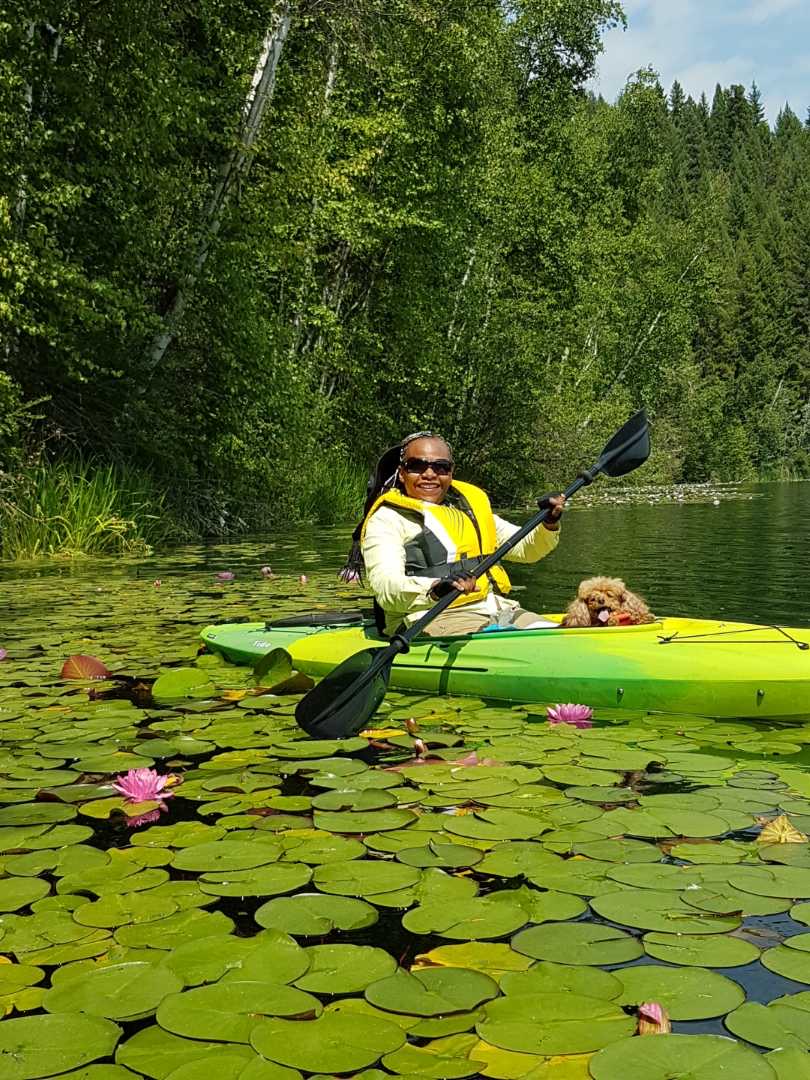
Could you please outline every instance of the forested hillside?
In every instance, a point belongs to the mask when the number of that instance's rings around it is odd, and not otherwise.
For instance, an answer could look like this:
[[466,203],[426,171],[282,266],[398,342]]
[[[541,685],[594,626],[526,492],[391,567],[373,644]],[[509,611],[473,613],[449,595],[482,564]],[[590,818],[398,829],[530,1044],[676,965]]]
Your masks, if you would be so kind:
[[431,426],[447,433],[468,478],[483,480],[501,501],[562,482],[633,408],[644,403],[655,422],[657,456],[646,476],[669,481],[808,475],[810,465],[810,127],[786,108],[769,128],[756,90],[733,85],[697,102],[642,71],[613,105],[587,94],[604,29],[623,17],[613,0],[134,0],[102,4],[11,2],[0,27],[0,452],[6,496],[39,464],[77,458],[138,473],[190,529],[222,531],[296,517],[342,515],[374,453],[408,430]]

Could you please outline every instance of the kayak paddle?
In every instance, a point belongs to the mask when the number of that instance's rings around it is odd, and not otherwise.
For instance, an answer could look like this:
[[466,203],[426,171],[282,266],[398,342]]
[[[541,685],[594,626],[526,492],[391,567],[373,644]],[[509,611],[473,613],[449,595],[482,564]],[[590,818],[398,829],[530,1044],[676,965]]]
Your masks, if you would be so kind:
[[[364,728],[383,700],[395,658],[409,651],[411,641],[458,597],[459,593],[453,589],[408,628],[394,635],[387,646],[362,650],[347,658],[301,699],[294,712],[300,727],[311,737],[329,739],[353,736]],[[644,410],[635,414],[609,441],[595,464],[582,472],[563,492],[568,500],[581,488],[590,484],[601,472],[613,477],[625,475],[645,463],[650,453],[649,426]],[[471,574],[477,578],[482,576],[524,538],[548,518],[551,509],[544,504],[542,509],[494,552],[482,558]]]

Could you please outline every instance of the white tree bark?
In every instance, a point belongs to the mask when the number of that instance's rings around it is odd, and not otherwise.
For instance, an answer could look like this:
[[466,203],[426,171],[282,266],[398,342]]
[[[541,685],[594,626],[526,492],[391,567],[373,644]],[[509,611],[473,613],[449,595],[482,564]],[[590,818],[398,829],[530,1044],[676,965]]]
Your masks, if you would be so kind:
[[[609,397],[624,377],[639,355],[643,347],[653,334],[665,313],[665,309],[661,307],[646,330],[639,338],[633,351],[617,375],[616,375],[606,393],[602,396],[603,400]],[[705,245],[697,249],[676,282],[676,289],[682,284],[696,262],[705,251]]]
[[291,25],[291,0],[283,0],[264,38],[244,107],[238,144],[220,168],[217,181],[204,209],[202,223],[189,268],[182,278],[171,306],[164,317],[164,324],[151,343],[148,354],[148,368],[154,371],[160,364],[174,338],[187,303],[210,253],[211,247],[221,227],[225,211],[235,190],[248,174],[253,158],[255,142],[260,132],[265,112],[273,99],[278,65]]
[[[294,330],[288,354],[292,357],[305,350],[301,345],[310,339],[305,330],[305,313],[312,276],[315,224],[319,206],[317,190],[311,198],[305,246],[304,272],[301,276],[296,298],[292,322]],[[327,123],[331,109],[331,100],[337,80],[339,56],[337,38],[334,36],[330,48],[323,95],[323,106],[321,116],[321,128]],[[321,387],[323,391],[323,375]]]
[[[14,216],[18,231],[22,231],[25,217],[27,201],[27,175],[22,174],[19,182],[15,204]],[[33,83],[27,82],[24,88],[23,94],[26,125],[30,131],[33,109]],[[33,42],[35,27],[34,21],[29,21],[26,26],[26,37],[29,45]],[[24,141],[28,143],[28,135]]]

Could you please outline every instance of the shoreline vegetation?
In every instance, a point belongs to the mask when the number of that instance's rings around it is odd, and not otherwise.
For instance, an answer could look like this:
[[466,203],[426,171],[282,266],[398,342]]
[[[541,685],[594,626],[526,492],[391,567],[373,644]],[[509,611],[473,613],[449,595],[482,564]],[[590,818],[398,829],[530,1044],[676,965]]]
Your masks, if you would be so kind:
[[[271,504],[254,503],[251,521],[231,518],[228,509],[209,494],[205,510],[199,501],[193,516],[184,513],[183,504],[173,504],[168,493],[146,474],[120,465],[101,465],[79,460],[70,462],[32,464],[11,475],[0,475],[0,562],[21,562],[47,558],[63,559],[117,555],[145,556],[157,549],[212,537],[239,536],[273,526],[316,524],[327,526],[352,524],[361,511],[364,494],[364,470],[345,467],[336,474],[326,470],[302,495],[299,512],[285,522],[278,522]],[[573,510],[608,505],[711,502],[716,505],[728,499],[756,499],[761,493],[743,490],[743,483],[648,484],[642,483],[583,493]],[[510,510],[531,509],[533,504],[512,503]]]
[[483,485],[497,504],[514,506],[558,485],[598,452],[605,436],[642,405],[653,423],[654,455],[637,481],[648,486],[810,476],[810,125],[787,105],[769,125],[757,85],[720,87],[696,100],[646,68],[632,76],[614,104],[588,93],[606,30],[625,20],[616,0],[348,0],[338,3],[262,0],[205,5],[133,0],[124,9],[67,0],[55,25],[25,12],[5,26],[0,100],[0,558],[136,550],[185,538],[255,532],[297,521],[342,522],[357,517],[370,464],[405,432],[431,427],[449,439],[465,479]]

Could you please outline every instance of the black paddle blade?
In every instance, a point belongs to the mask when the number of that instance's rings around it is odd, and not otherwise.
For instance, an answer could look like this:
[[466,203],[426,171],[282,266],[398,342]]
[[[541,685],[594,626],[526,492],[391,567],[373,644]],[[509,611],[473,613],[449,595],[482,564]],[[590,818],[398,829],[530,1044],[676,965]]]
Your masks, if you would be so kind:
[[382,649],[367,649],[350,656],[334,669],[297,704],[295,714],[297,723],[310,736],[321,739],[331,739],[351,737],[365,728],[385,696],[390,672],[390,664],[379,665],[378,659]]
[[598,470],[612,477],[622,476],[636,469],[648,459],[650,452],[649,424],[644,410],[640,410],[617,432],[605,447],[599,459]]

